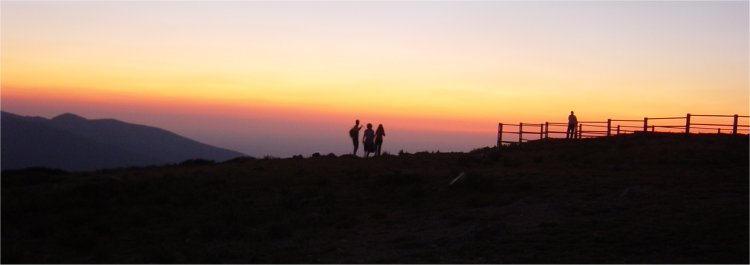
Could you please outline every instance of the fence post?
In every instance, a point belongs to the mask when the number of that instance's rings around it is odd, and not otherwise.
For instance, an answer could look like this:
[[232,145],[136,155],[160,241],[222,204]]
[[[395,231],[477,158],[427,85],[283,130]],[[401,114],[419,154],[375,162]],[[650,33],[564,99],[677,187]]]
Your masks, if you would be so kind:
[[545,122],[545,139],[548,139],[549,137],[549,122]]
[[736,114],[734,115],[733,130],[733,135],[736,135],[737,133],[738,124],[738,120],[739,116]]
[[617,135],[620,135],[620,125],[617,125]]
[[691,114],[689,113],[687,113],[686,118],[686,120],[685,133],[688,134],[690,133]]
[[651,125],[651,131],[652,133],[655,132],[655,125]]
[[717,128],[717,134],[721,134],[721,128]]
[[643,130],[643,131],[645,134],[648,130],[648,118],[646,117],[644,117]]
[[498,125],[498,136],[497,145],[499,149],[502,145],[502,139],[503,129],[503,125],[504,124],[500,123]]
[[544,139],[544,124],[540,124],[540,140]]
[[523,122],[519,123],[519,145],[522,144],[522,140],[523,128],[523,123],[521,123]]
[[607,135],[608,137],[611,136],[611,119],[608,119],[607,122]]
[[579,128],[577,134],[577,139],[581,139],[582,138],[583,124],[579,124]]

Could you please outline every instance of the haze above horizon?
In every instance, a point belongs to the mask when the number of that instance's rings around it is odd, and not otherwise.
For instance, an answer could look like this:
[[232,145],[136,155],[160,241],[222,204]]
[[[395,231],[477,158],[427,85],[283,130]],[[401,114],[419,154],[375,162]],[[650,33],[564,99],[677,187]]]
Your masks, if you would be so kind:
[[750,4],[746,1],[706,2],[448,2],[245,2],[241,1],[219,2],[39,2],[3,1],[0,5],[0,62],[2,110],[24,115],[52,117],[69,111],[91,119],[110,118],[164,128],[203,142],[257,156],[287,156],[317,152],[342,154],[352,151],[347,132],[356,120],[385,126],[387,134],[383,148],[387,152],[432,150],[463,151],[494,144],[496,122],[527,122],[564,121],[572,109],[580,120],[682,115],[687,112],[711,114],[746,114],[750,108],[749,75]]

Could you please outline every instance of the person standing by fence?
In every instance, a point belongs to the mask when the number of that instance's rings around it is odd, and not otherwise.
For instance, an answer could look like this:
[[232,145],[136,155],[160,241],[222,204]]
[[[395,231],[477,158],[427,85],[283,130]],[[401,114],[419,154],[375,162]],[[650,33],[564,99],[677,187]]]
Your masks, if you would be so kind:
[[568,118],[568,126],[566,134],[566,139],[572,139],[576,138],[578,124],[577,117],[575,116],[573,111],[572,110]]

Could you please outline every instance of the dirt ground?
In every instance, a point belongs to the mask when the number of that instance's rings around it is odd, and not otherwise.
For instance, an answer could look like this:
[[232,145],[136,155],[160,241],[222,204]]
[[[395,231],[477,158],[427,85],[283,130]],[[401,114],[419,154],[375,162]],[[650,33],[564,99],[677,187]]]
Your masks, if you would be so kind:
[[2,263],[750,263],[748,136],[649,134],[578,140],[553,140],[510,147],[477,149],[469,153],[426,153],[391,155],[367,159],[348,156],[318,156],[306,158],[272,159],[239,158],[222,163],[194,160],[175,165],[69,173],[44,168],[2,172]]

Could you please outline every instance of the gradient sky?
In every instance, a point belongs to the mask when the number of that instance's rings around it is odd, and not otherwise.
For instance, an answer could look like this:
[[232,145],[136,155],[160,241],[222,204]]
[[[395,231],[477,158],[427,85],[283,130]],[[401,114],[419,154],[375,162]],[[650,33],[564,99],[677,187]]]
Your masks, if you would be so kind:
[[68,111],[90,118],[112,118],[164,128],[200,141],[257,156],[349,152],[351,143],[346,134],[355,119],[385,125],[387,134],[384,149],[391,152],[431,150],[464,151],[495,144],[497,122],[564,122],[570,110],[575,110],[579,120],[641,119],[645,116],[682,116],[686,113],[747,115],[749,108],[749,1],[721,2],[470,2],[464,1],[414,2],[356,2],[334,1],[295,2],[121,1],[38,2],[4,1],[0,5],[2,110],[25,115],[51,117]]

